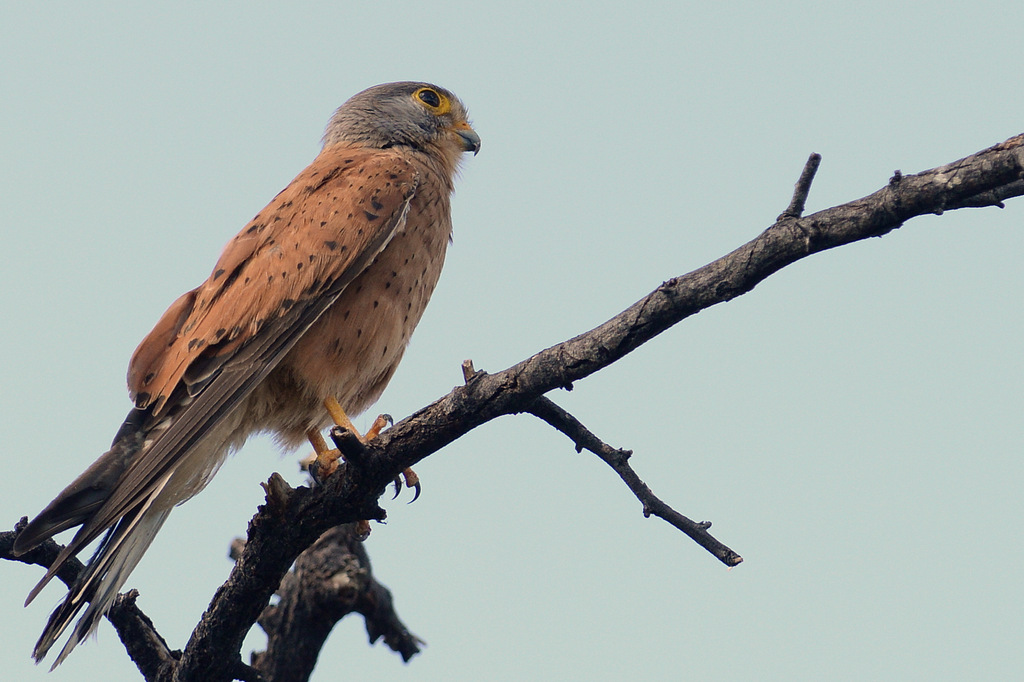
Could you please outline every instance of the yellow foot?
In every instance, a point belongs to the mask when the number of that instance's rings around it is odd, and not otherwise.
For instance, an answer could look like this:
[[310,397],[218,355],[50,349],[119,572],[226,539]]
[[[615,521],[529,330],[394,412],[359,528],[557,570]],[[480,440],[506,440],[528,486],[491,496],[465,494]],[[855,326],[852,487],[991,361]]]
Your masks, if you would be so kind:
[[361,435],[352,423],[343,409],[336,399],[332,397],[328,397],[324,402],[325,407],[335,424],[349,431],[355,435],[359,441],[365,444],[379,436],[380,433],[386,426],[394,424],[391,415],[386,414],[382,414],[377,417],[366,434]]
[[[342,407],[334,397],[327,397],[324,402],[325,408],[336,425],[349,431],[356,436],[358,440],[364,444],[378,437],[384,428],[394,423],[391,415],[383,414],[378,416],[365,435],[361,435],[354,426]],[[329,450],[321,434],[311,431],[307,435],[316,452],[316,460],[309,466],[312,473],[314,465],[320,470],[325,471],[324,476],[330,475],[338,466],[337,462],[339,455],[338,450]],[[405,478],[405,486],[415,490],[415,494],[410,503],[418,499],[421,493],[421,484],[418,475],[410,468],[406,468],[401,476]],[[402,487],[401,477],[395,477],[395,497],[397,497]]]
[[385,427],[393,425],[394,421],[390,414],[382,414],[377,416],[374,422],[361,441],[365,443],[378,437]]
[[314,449],[314,456],[303,461],[310,473],[317,482],[322,483],[328,477],[336,471],[339,466],[340,452],[336,449],[329,448],[321,433],[316,430],[309,430],[306,435]]

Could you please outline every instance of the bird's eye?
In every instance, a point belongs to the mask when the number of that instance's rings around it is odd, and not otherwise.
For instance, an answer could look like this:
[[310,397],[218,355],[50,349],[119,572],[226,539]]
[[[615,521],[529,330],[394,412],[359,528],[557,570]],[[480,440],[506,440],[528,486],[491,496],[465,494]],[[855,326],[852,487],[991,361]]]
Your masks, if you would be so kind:
[[440,106],[441,101],[437,92],[431,89],[423,88],[418,91],[417,94],[420,100],[432,108],[436,108]]
[[414,97],[436,115],[442,115],[448,112],[451,108],[451,104],[448,98],[435,90],[426,86],[415,91]]

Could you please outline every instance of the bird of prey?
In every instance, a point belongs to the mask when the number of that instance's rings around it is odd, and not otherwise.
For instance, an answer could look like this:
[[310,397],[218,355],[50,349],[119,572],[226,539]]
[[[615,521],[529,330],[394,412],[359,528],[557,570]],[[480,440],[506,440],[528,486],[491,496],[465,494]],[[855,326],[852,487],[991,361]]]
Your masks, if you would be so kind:
[[479,151],[480,139],[468,123],[465,105],[450,91],[428,83],[402,82],[374,86],[352,97],[335,112],[326,129],[320,154],[228,243],[207,280],[175,301],[133,353],[128,372],[128,389],[134,405],[107,451],[55,498],[16,538],[15,552],[26,552],[62,530],[81,527],[28,597],[30,603],[64,562],[103,534],[97,552],[51,616],[32,654],[39,662],[80,611],[85,610],[53,666],[63,661],[81,639],[93,631],[173,508],[202,490],[228,455],[255,433],[271,433],[284,447],[295,448],[308,438],[327,472],[338,455],[327,449],[320,430],[365,410],[378,399],[394,372],[439,277],[451,232],[450,199],[462,153]]

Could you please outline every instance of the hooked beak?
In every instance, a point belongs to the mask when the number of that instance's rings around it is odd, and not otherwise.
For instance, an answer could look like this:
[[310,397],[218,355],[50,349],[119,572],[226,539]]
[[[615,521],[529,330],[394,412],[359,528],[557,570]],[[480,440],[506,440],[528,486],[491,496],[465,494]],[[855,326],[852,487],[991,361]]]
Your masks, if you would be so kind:
[[481,140],[478,134],[465,121],[461,121],[453,126],[452,130],[459,139],[462,145],[462,150],[466,152],[472,151],[475,155],[479,152],[481,144]]

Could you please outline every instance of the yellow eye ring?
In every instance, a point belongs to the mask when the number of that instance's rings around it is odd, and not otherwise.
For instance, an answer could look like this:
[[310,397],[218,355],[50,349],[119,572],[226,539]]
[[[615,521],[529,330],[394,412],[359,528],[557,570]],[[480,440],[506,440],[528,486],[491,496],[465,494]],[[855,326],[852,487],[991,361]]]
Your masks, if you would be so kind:
[[417,89],[413,94],[413,98],[435,115],[443,115],[449,112],[451,108],[451,103],[448,97],[434,89],[427,87]]

